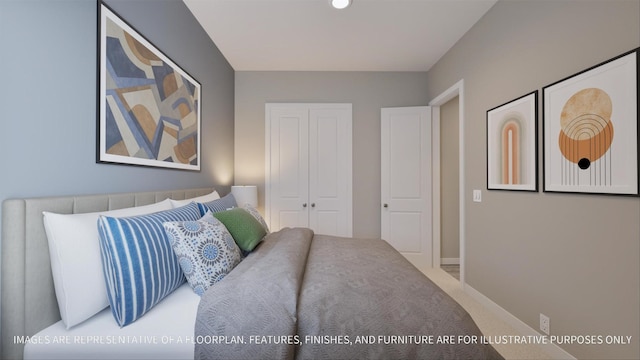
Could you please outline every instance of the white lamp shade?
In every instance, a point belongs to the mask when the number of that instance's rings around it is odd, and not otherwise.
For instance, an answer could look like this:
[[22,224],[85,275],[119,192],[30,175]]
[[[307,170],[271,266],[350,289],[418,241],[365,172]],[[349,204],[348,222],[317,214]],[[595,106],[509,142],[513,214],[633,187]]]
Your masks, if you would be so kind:
[[243,207],[249,205],[254,208],[256,208],[258,204],[258,197],[257,186],[232,186],[231,191],[239,207]]

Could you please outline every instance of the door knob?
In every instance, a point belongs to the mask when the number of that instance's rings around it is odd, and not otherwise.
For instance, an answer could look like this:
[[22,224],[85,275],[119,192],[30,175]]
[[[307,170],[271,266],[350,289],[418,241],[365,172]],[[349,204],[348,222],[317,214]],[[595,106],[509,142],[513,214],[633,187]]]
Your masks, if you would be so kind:
[[386,203],[384,204],[383,205],[384,208],[388,208],[388,204]]
[[312,202],[311,207],[315,208],[316,204],[314,202],[313,204]]
[[303,203],[303,207],[306,208],[307,207],[307,203]]

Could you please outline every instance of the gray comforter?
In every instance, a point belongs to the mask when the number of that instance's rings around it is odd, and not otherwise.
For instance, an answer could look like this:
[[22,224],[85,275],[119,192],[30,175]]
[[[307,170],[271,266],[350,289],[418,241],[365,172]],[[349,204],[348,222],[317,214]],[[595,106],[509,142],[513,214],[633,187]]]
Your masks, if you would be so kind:
[[195,329],[195,359],[453,359],[503,359],[492,346],[482,343],[482,334],[468,313],[457,303],[414,267],[385,241],[344,238],[316,235],[308,229],[283,229],[267,236],[261,245],[220,282],[210,288],[201,298]]

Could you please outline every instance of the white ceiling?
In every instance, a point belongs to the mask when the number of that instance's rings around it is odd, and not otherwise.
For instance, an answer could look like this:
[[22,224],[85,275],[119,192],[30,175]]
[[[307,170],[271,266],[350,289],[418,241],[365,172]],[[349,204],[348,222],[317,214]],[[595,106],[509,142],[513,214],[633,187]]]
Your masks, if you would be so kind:
[[237,71],[427,71],[486,13],[497,0],[354,0],[351,6],[343,10],[337,10],[330,7],[329,0],[183,0],[232,66]]

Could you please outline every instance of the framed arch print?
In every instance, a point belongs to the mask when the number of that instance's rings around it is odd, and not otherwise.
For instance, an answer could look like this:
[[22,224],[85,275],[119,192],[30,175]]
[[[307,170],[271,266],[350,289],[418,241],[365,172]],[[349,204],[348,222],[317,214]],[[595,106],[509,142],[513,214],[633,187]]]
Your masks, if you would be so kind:
[[638,103],[638,48],[576,74],[543,88],[544,184],[544,192],[555,192],[626,195],[639,196],[638,140],[639,136]]
[[487,190],[505,190],[538,191],[537,170],[537,117],[538,92],[537,90],[487,111]]

